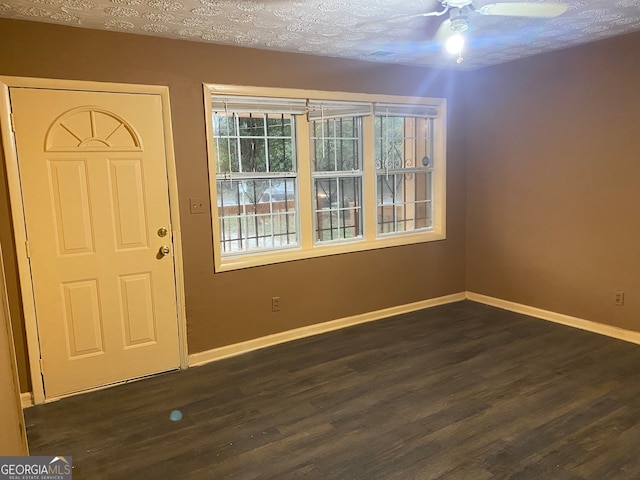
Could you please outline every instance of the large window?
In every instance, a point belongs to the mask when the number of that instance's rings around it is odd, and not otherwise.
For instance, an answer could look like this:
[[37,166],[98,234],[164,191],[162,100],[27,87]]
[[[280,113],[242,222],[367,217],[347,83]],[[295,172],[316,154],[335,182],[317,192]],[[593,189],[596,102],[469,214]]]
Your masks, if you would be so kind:
[[434,154],[433,141],[433,127],[434,119],[427,108],[378,104],[375,108],[375,158],[376,180],[377,231],[380,235],[401,233],[430,228],[432,224],[432,206],[433,158]]
[[311,142],[310,157],[313,185],[313,201],[315,242],[319,243],[329,241],[342,240],[362,237],[363,232],[362,223],[362,116],[371,114],[371,106],[367,104],[358,104],[347,102],[309,101],[307,118],[310,122]]
[[205,89],[212,201],[215,265],[218,271],[318,256],[436,240],[445,238],[445,100],[435,99],[209,85]]
[[229,254],[296,246],[299,244],[299,225],[297,204],[298,190],[297,164],[295,142],[295,113],[304,112],[304,104],[300,102],[269,99],[220,97],[212,101],[213,144],[216,162],[217,215],[219,224],[221,254]]

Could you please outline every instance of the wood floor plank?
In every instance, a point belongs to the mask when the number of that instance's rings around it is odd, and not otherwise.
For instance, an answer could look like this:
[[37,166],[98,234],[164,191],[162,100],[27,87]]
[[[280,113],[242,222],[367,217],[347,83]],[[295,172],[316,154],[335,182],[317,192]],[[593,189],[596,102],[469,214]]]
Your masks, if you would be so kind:
[[[465,301],[408,314],[292,342],[179,372],[174,372],[24,410],[32,455],[72,455],[75,479],[239,479],[438,480],[541,479],[565,480],[640,479],[640,370],[639,346],[471,302]],[[180,422],[171,422],[168,414],[178,408],[184,416]]]

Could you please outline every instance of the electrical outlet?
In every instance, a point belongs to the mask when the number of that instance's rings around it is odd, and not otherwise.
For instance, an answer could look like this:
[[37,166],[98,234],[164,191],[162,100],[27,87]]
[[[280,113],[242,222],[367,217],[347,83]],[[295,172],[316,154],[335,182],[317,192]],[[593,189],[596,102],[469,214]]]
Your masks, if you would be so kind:
[[624,304],[624,292],[622,291],[615,291],[614,303],[619,306],[623,306]]
[[208,203],[207,199],[201,198],[189,198],[190,206],[190,214],[198,214],[207,213],[208,209]]
[[280,297],[272,297],[272,312],[279,312],[280,310]]

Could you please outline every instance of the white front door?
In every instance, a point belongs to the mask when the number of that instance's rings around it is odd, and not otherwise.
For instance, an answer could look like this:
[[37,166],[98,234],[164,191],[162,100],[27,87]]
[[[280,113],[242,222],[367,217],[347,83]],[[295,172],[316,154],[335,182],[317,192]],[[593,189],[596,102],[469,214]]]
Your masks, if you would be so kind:
[[161,95],[119,93],[11,87],[9,91],[15,127],[15,134],[44,383],[45,397],[49,398],[177,368],[180,364],[178,325],[165,143]]

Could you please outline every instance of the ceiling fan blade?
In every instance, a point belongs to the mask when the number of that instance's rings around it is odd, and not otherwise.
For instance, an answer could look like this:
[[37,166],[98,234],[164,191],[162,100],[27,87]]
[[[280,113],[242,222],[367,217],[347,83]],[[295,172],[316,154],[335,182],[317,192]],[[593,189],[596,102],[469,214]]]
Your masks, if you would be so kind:
[[562,3],[519,2],[506,2],[502,3],[498,3],[486,4],[475,11],[485,15],[512,16],[527,17],[552,18],[567,12],[569,5]]
[[407,15],[402,15],[391,17],[388,21],[394,22],[408,20],[413,18],[424,17],[434,16],[437,14],[433,12],[429,12],[427,13],[423,13]]
[[375,24],[391,22],[390,23],[396,22],[400,22],[408,20],[415,18],[423,17],[440,16],[447,12],[447,10],[436,12],[437,11],[430,12],[406,15],[395,15],[391,17],[383,19],[376,19],[360,23],[358,26],[365,26]]
[[416,14],[406,15],[400,15],[391,17],[388,21],[401,21],[413,18],[422,17],[441,16],[448,12],[448,8],[443,9],[445,10],[426,12]]
[[446,19],[448,20],[443,21],[433,37],[436,42],[441,43],[445,43],[448,38],[454,34],[451,28],[451,19]]

